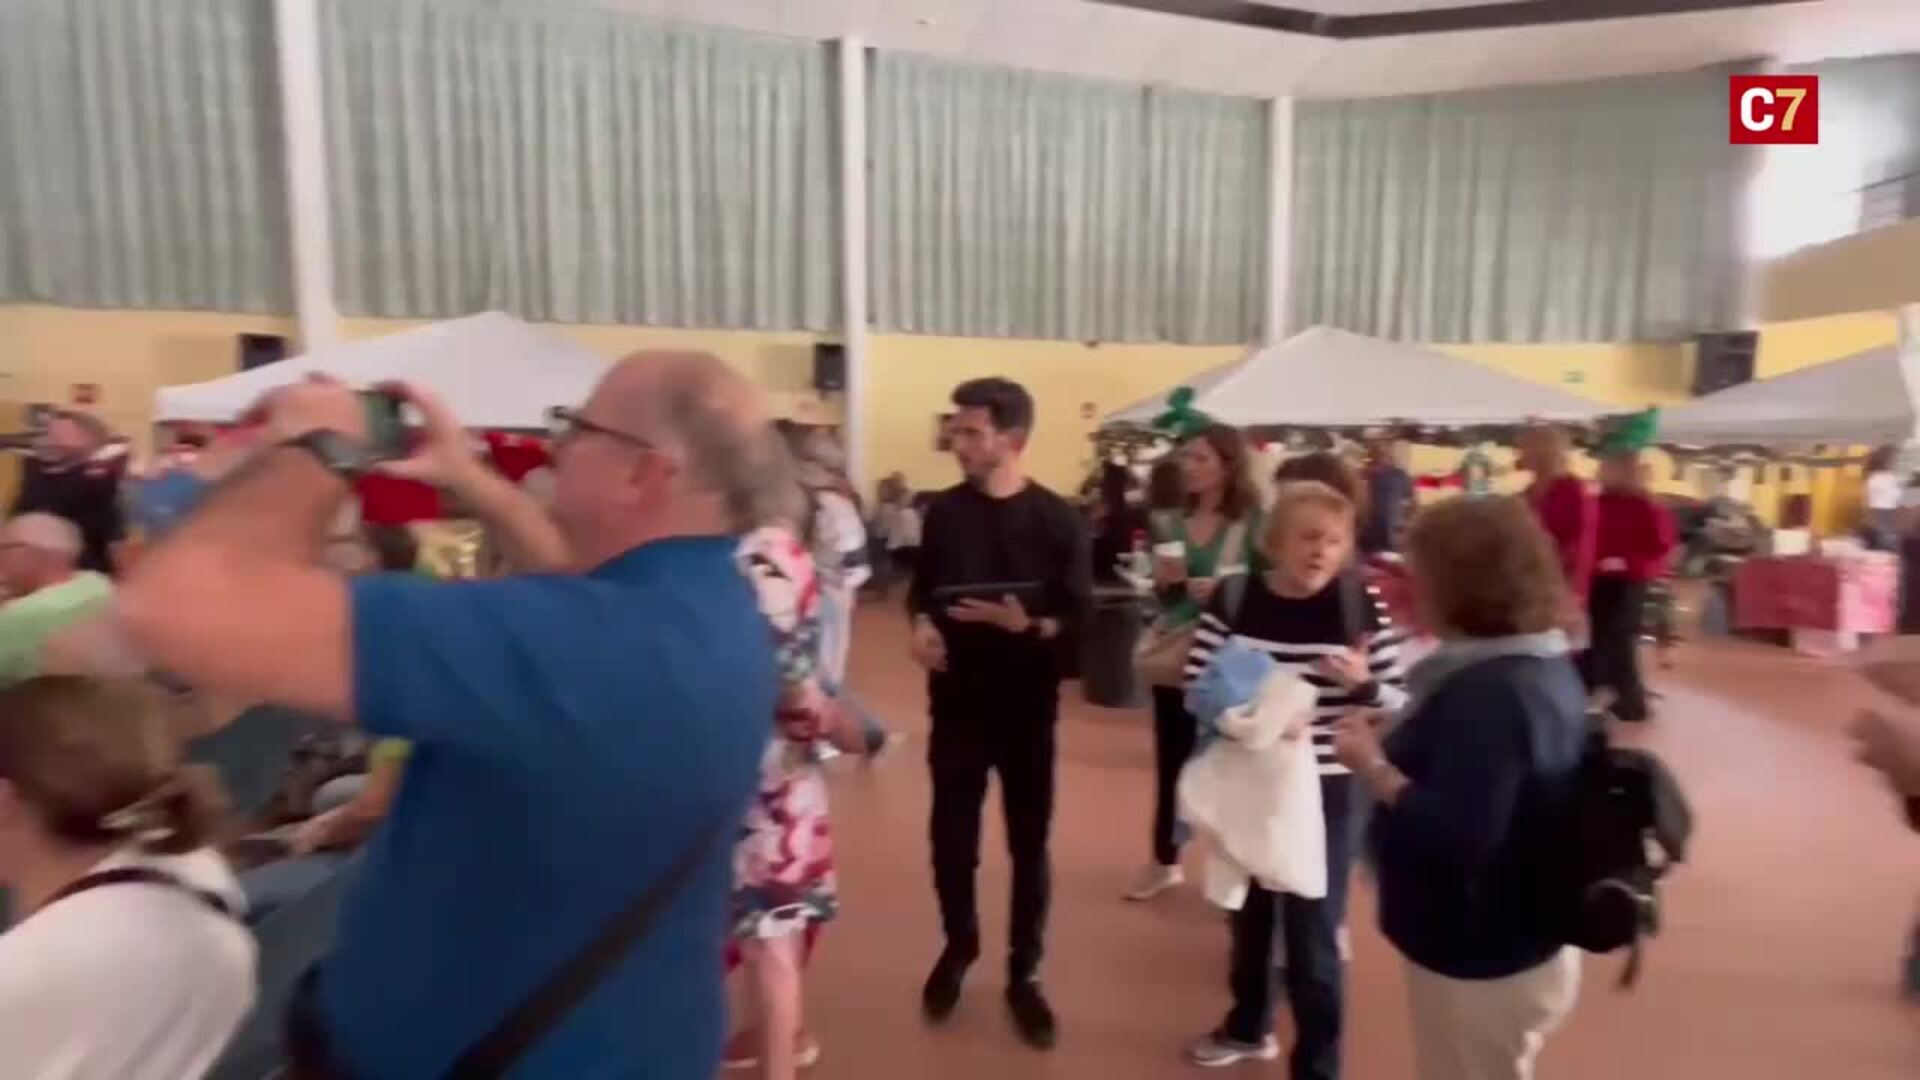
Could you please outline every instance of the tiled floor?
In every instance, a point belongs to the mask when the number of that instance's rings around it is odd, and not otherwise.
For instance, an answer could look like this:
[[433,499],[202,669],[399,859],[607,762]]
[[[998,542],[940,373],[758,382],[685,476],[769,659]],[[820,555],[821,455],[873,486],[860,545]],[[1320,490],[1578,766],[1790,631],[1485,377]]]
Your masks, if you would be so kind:
[[[1579,1014],[1547,1051],[1542,1074],[1551,1080],[1913,1080],[1920,1075],[1920,1009],[1897,1003],[1896,960],[1920,903],[1920,837],[1907,831],[1882,787],[1850,760],[1843,725],[1867,692],[1837,668],[1754,645],[1697,645],[1683,649],[1678,670],[1658,678],[1668,697],[1648,739],[1681,774],[1700,818],[1695,856],[1666,889],[1670,926],[1651,951],[1643,984],[1631,995],[1613,991],[1617,959],[1591,959]],[[1192,1074],[1177,1057],[1184,1040],[1214,1024],[1225,1007],[1223,919],[1190,894],[1145,907],[1120,902],[1118,893],[1144,854],[1152,758],[1144,714],[1101,711],[1075,702],[1063,715],[1059,808],[1054,833],[1055,897],[1046,978],[1062,1020],[1062,1045],[1048,1056],[1018,1045],[1001,1007],[998,958],[982,961],[951,1027],[929,1032],[917,1017],[918,985],[939,944],[923,836],[928,803],[920,680],[904,659],[904,625],[889,607],[862,611],[853,683],[875,706],[916,740],[872,767],[846,763],[834,781],[845,912],[827,934],[810,980],[809,1007],[827,1056],[814,1075],[825,1080],[1169,1079]],[[1408,1031],[1397,959],[1373,929],[1369,889],[1356,888],[1354,961],[1349,986],[1348,1076],[1354,1080],[1394,1080],[1411,1074]],[[991,809],[981,876],[988,943],[1004,941],[1005,870],[995,810]],[[1245,1068],[1245,1075],[1285,1075],[1281,1067]]]

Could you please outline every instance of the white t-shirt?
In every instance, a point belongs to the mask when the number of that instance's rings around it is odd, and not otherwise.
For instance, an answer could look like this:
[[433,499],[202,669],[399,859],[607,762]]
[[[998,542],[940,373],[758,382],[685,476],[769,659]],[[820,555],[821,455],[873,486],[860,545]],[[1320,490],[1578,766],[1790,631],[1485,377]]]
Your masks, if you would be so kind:
[[1898,473],[1891,471],[1879,471],[1869,474],[1866,480],[1866,499],[1867,507],[1872,510],[1895,510],[1901,506],[1903,484]]
[[882,507],[880,523],[885,532],[888,549],[895,550],[920,547],[922,537],[922,523],[919,513],[910,505]]
[[[34,1080],[176,1080],[203,1075],[216,1060],[254,1003],[255,944],[248,930],[185,891],[158,884],[126,883],[98,887],[51,904],[0,935],[0,1074]],[[94,870],[140,865],[166,871],[189,885],[224,897],[235,912],[245,908],[242,893],[223,859],[209,849],[181,856],[157,857],[125,852],[105,859]]]
[[816,557],[816,562],[825,563],[829,557],[837,557],[836,565],[820,565],[823,586],[841,588],[849,593],[861,587],[871,577],[872,569],[861,560],[867,551],[868,537],[858,509],[850,499],[836,492],[822,491],[816,493],[816,530],[822,550]]

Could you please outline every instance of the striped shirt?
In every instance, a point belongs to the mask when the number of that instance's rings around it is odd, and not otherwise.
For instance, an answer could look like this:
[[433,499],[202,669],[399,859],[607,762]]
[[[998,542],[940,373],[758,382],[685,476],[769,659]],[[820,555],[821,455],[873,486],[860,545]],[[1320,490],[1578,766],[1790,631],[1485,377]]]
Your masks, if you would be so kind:
[[[1248,577],[1236,611],[1229,615],[1225,609],[1228,590],[1219,588],[1197,627],[1186,670],[1189,681],[1203,673],[1217,650],[1230,639],[1267,653],[1281,669],[1301,677],[1316,689],[1318,696],[1311,734],[1321,775],[1346,775],[1350,771],[1336,760],[1331,744],[1339,717],[1356,708],[1395,709],[1404,702],[1402,652],[1407,635],[1395,626],[1378,591],[1366,585],[1364,611],[1349,613],[1346,606],[1359,600],[1361,588],[1337,578],[1313,598],[1295,599],[1275,595],[1260,576]],[[1355,639],[1362,639],[1375,690],[1365,699],[1318,670],[1319,663],[1346,650]]]

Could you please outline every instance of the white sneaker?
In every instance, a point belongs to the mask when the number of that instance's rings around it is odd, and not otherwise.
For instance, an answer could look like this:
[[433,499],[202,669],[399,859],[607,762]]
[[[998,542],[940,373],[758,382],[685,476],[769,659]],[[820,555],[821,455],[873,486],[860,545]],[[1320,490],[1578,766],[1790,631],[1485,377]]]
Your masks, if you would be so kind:
[[1140,872],[1133,885],[1124,895],[1127,900],[1137,902],[1149,901],[1169,890],[1185,883],[1184,871],[1178,865],[1170,866],[1151,864]]
[[1187,1056],[1191,1064],[1205,1068],[1222,1068],[1250,1060],[1270,1062],[1279,1059],[1280,1048],[1277,1038],[1269,1033],[1260,1043],[1242,1043],[1215,1033],[1205,1036],[1189,1046]]

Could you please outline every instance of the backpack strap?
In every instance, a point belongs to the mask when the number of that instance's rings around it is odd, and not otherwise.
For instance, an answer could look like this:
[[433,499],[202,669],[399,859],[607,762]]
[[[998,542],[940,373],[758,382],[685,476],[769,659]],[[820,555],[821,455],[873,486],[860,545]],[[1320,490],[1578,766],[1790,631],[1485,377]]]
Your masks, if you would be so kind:
[[1216,559],[1216,572],[1223,568],[1231,568],[1235,574],[1244,574],[1250,571],[1247,546],[1247,523],[1244,517],[1229,524],[1221,538]]
[[1229,575],[1221,579],[1218,586],[1223,620],[1231,630],[1237,621],[1238,615],[1244,599],[1247,583],[1247,574],[1243,572]]
[[1368,606],[1371,602],[1362,571],[1359,567],[1350,567],[1342,571],[1339,579],[1341,614],[1346,645],[1367,639],[1373,621],[1369,618]]
[[189,896],[216,913],[230,919],[238,920],[241,916],[226,899],[215,892],[190,885],[171,873],[150,866],[127,866],[90,873],[70,883],[57,892],[42,908],[82,893],[105,887],[127,884],[141,884],[154,885],[175,890]]
[[738,827],[738,814],[730,814],[709,824],[680,854],[663,876],[648,883],[625,907],[614,915],[577,953],[539,985],[457,1059],[447,1074],[449,1080],[492,1080],[506,1075],[512,1067],[614,972],[691,883],[698,869],[732,839]]

